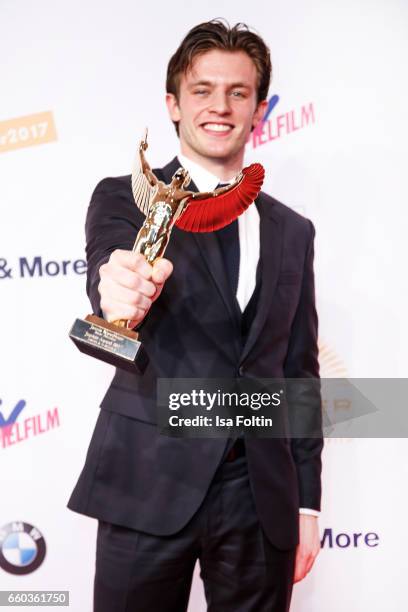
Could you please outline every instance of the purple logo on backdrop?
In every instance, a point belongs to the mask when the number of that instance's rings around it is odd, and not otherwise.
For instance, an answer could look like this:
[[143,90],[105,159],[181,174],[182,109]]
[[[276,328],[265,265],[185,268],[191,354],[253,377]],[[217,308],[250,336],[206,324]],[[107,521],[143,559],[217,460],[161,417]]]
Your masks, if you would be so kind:
[[44,537],[38,529],[32,525],[24,522],[17,521],[9,523],[0,528],[0,567],[4,570],[12,574],[19,575],[28,574],[36,570],[42,563],[46,554],[46,545]]
[[266,122],[268,119],[272,111],[279,101],[279,96],[277,95],[273,95],[269,100],[267,109],[262,120],[262,123]]
[[[6,420],[1,411],[0,413],[0,427],[6,427],[11,425],[16,422],[18,417],[24,408],[25,408],[26,404],[25,400],[19,400],[15,406],[12,410],[7,419]],[[0,404],[2,403],[0,399]]]
[[321,542],[321,548],[338,548],[342,549],[351,548],[372,548],[379,545],[379,537],[377,533],[371,532],[364,533],[360,532],[350,533],[344,532],[340,532],[336,534],[332,528],[325,528]]
[[87,270],[87,265],[85,259],[48,260],[40,256],[32,257],[19,257],[17,265],[10,265],[9,260],[0,256],[0,280],[5,279],[12,279],[16,277],[25,278],[51,277],[84,275]]
[[[6,418],[4,408],[1,408],[0,415],[0,448],[4,449],[10,446],[47,432],[50,430],[60,426],[58,408],[56,407],[43,413],[37,414],[23,419],[19,418],[26,406],[26,401],[22,399],[15,404]],[[3,402],[0,398],[0,408]]]

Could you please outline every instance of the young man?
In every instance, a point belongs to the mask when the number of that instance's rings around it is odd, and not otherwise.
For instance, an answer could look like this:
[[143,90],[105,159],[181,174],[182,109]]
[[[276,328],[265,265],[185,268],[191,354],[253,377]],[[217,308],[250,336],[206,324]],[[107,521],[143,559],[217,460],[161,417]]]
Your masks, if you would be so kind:
[[[118,370],[103,401],[83,471],[68,504],[71,509],[99,519],[94,597],[94,612],[140,610],[144,612],[183,612],[187,607],[194,564],[199,558],[209,612],[283,612],[289,609],[293,583],[307,575],[320,548],[317,519],[320,508],[321,437],[288,439],[252,438],[235,440],[170,438],[159,434],[155,423],[157,378],[170,378],[318,378],[317,333],[313,273],[313,224],[263,192],[238,220],[217,233],[193,234],[174,229],[166,254],[151,267],[142,256],[130,252],[143,219],[132,198],[130,176],[102,180],[93,194],[87,218],[88,291],[94,311],[110,320],[127,319],[140,326],[141,339],[149,356],[149,364],[142,377]],[[240,23],[231,29],[218,19],[192,28],[168,64],[166,104],[180,139],[180,155],[154,174],[168,183],[180,164],[187,169],[199,191],[212,191],[219,182],[229,182],[242,168],[246,140],[265,112],[271,69],[269,51],[262,39]],[[298,394],[295,415],[301,414],[319,432],[321,424],[320,397],[311,402]]]

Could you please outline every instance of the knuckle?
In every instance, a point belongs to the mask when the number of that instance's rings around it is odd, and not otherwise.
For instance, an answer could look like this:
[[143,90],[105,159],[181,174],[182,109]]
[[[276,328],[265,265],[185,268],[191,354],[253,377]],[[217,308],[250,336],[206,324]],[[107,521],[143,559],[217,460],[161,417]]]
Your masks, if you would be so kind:
[[152,298],[155,295],[157,288],[155,284],[151,282],[147,282],[145,286],[145,293],[148,298]]
[[172,271],[173,267],[173,265],[171,261],[167,259],[163,259],[158,262],[161,268],[167,272],[168,272]]
[[139,308],[136,306],[135,306],[130,309],[128,319],[134,320],[138,318]]
[[137,267],[141,274],[146,277],[146,276],[150,276],[151,272],[151,266],[146,260],[144,256],[145,255],[138,254],[139,259],[138,259],[137,263]]
[[134,318],[138,320],[139,321],[145,316],[148,310],[140,306],[136,308]]
[[170,275],[172,273],[173,269],[173,265],[171,261],[167,260],[166,259],[166,264],[167,274]]
[[141,301],[141,295],[139,291],[137,291],[133,293],[131,300],[131,304],[133,307],[137,307],[140,305]]
[[133,253],[134,261],[137,262],[143,261],[144,257],[141,253]]
[[135,253],[137,254],[133,254],[132,260],[132,264],[134,268],[141,269],[143,266],[144,260],[144,256],[140,253]]
[[151,305],[151,300],[147,297],[142,294],[139,294],[137,302],[137,306],[144,309],[149,309]]
[[146,313],[145,309],[139,307],[135,312],[135,314],[133,318],[138,320],[139,321],[144,317]]
[[140,276],[136,273],[135,273],[132,278],[132,288],[135,289],[139,289],[141,284],[141,280]]
[[160,295],[162,291],[163,287],[163,285],[158,285],[156,286],[155,287],[155,291],[153,295],[151,297],[152,301],[158,300],[157,299]]

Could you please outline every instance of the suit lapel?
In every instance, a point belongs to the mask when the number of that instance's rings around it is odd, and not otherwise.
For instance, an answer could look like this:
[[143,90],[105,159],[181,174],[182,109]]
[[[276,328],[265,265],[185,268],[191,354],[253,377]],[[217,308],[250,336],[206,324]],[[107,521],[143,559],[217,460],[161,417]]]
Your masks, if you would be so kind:
[[232,292],[230,284],[227,275],[219,244],[218,239],[214,233],[193,233],[193,237],[202,255],[208,270],[218,290],[231,318],[234,320],[237,326],[237,330],[240,334],[240,311],[235,297]]
[[250,327],[246,342],[241,353],[240,364],[244,361],[254,346],[263,328],[270,308],[278,277],[281,265],[282,251],[282,220],[276,213],[273,206],[265,199],[261,192],[256,202],[260,216],[260,254],[261,276],[261,288],[255,316]]
[[[244,361],[254,346],[264,326],[272,301],[281,265],[283,237],[282,219],[276,212],[274,208],[261,192],[256,202],[260,217],[260,253],[261,275],[261,288],[255,316],[253,320],[244,346],[241,351],[240,364]],[[217,237],[214,233],[194,233],[186,232],[183,238],[191,241],[199,249],[209,274],[231,318],[236,324],[238,340],[241,333],[241,313],[235,297],[232,293],[228,280]],[[171,181],[173,175],[181,165],[180,160],[176,157],[162,169],[154,171],[160,179],[167,183]],[[194,191],[199,191],[192,181],[189,188]]]

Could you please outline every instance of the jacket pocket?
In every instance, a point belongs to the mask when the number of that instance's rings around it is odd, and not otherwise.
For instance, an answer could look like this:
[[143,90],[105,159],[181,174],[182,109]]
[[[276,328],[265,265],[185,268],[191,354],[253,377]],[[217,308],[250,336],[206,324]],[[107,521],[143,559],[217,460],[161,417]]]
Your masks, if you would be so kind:
[[139,394],[126,389],[111,385],[100,405],[101,409],[111,412],[150,424],[156,425],[157,421],[157,414],[156,397],[141,397]]

